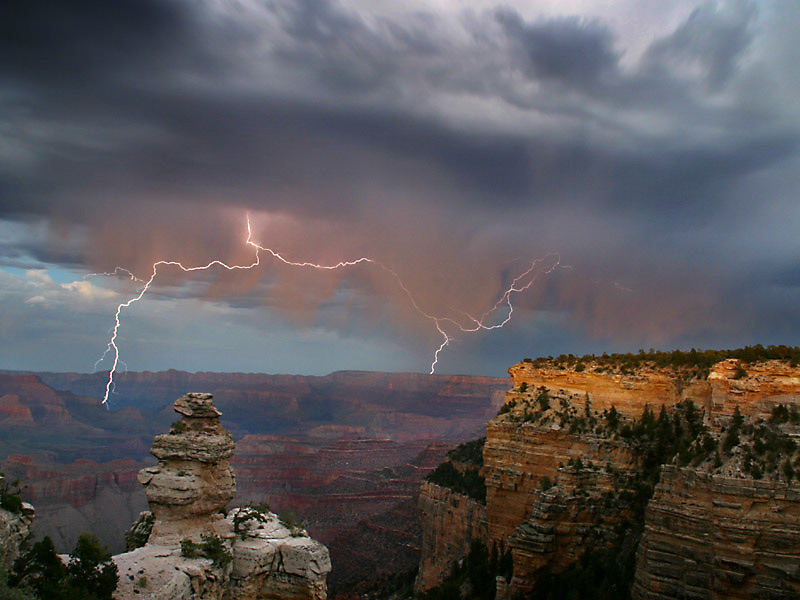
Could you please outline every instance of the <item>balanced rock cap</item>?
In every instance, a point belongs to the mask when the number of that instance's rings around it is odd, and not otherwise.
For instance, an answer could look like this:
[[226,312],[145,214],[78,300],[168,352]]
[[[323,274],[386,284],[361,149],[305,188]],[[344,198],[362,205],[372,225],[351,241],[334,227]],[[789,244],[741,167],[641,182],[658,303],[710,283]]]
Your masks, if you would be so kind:
[[213,395],[206,393],[188,393],[175,401],[174,406],[174,411],[191,418],[215,418],[221,416],[221,413],[217,410],[213,404]]

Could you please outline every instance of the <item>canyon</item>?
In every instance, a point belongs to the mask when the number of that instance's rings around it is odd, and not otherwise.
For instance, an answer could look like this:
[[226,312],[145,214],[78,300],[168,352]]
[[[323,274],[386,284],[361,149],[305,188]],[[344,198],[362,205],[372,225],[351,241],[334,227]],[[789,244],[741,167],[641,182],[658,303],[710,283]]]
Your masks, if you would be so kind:
[[453,445],[477,435],[502,404],[508,381],[500,378],[345,372],[322,377],[166,371],[161,373],[121,373],[108,410],[100,404],[106,374],[7,373],[0,375],[0,470],[26,483],[22,496],[37,507],[36,536],[50,535],[60,552],[71,549],[80,533],[91,529],[114,553],[123,550],[125,531],[148,505],[136,474],[154,462],[148,451],[153,437],[174,422],[173,400],[197,389],[212,393],[225,427],[233,434],[237,448],[230,461],[238,476],[234,505],[267,503],[276,513],[290,513],[330,549],[334,567],[328,582],[338,586],[417,566],[421,532],[415,513],[420,483]]
[[[496,597],[561,597],[569,593],[612,598],[663,599],[681,597],[712,598],[791,598],[800,595],[800,538],[796,535],[800,513],[800,482],[795,471],[800,465],[800,369],[788,361],[766,360],[747,363],[731,358],[712,365],[706,372],[642,363],[635,370],[599,362],[527,360],[509,368],[513,384],[498,415],[488,422],[479,470],[485,481],[485,501],[459,491],[430,475],[420,491],[419,508],[424,535],[416,592],[439,589],[476,539],[489,547],[510,549],[514,575],[497,578]],[[450,458],[458,472],[465,466]]]

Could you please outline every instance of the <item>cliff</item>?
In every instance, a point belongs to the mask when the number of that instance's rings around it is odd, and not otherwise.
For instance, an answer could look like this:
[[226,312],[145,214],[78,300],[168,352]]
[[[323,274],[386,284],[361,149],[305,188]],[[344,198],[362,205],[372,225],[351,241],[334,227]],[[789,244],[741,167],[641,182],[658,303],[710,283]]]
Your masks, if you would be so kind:
[[598,597],[672,598],[677,597],[740,598],[789,598],[800,594],[800,546],[794,536],[800,511],[800,452],[800,369],[780,360],[746,363],[730,358],[703,370],[670,369],[643,361],[637,368],[612,368],[600,362],[525,361],[508,369],[514,383],[499,414],[487,424],[482,471],[486,488],[486,535],[475,535],[473,520],[462,511],[465,496],[424,483],[419,507],[423,526],[432,528],[423,545],[418,590],[444,582],[454,562],[464,556],[471,536],[485,541],[487,547],[510,547],[515,567],[508,586],[498,578],[498,593],[504,597],[575,593]]
[[488,536],[486,506],[476,500],[445,487],[426,481],[422,486],[418,503],[422,530],[421,557],[415,587],[418,591],[426,590],[441,582],[448,574],[454,563],[467,554],[472,540],[476,539],[486,543]]
[[0,509],[0,572],[8,573],[16,560],[29,536],[35,512],[33,506],[26,502],[21,502],[17,494],[16,486],[8,482],[2,474],[0,474],[0,494],[2,502]]
[[302,527],[285,521],[265,510],[249,507],[235,509],[224,515],[225,505],[235,496],[235,478],[229,462],[235,448],[232,435],[219,424],[219,415],[209,394],[188,394],[175,401],[174,409],[183,417],[174,423],[169,433],[156,436],[151,450],[159,464],[141,470],[138,480],[144,485],[152,516],[142,515],[128,538],[132,545],[143,544],[139,548],[113,557],[121,575],[115,598],[125,600],[134,598],[171,599],[238,600],[280,598],[324,600],[327,595],[325,579],[331,568],[327,549],[309,537]]
[[699,469],[681,468],[669,465],[664,468],[653,498],[647,509],[644,533],[638,550],[636,576],[632,594],[634,598],[666,600],[680,596],[735,599],[754,598],[797,598],[800,594],[800,492],[800,485],[787,486],[785,482],[726,476]]

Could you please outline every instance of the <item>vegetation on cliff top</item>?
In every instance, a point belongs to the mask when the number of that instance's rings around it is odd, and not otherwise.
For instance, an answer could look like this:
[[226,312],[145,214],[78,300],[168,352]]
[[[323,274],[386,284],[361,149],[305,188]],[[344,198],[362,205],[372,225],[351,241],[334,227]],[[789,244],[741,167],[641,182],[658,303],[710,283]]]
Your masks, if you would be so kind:
[[107,550],[102,547],[96,537],[89,533],[82,533],[70,557],[69,563],[65,566],[56,553],[52,540],[48,537],[36,543],[19,557],[15,563],[13,571],[8,578],[8,583],[19,598],[37,598],[43,600],[110,600],[118,582],[117,567]]
[[692,373],[698,377],[707,376],[709,369],[715,364],[723,360],[734,358],[747,363],[754,363],[770,360],[788,361],[791,366],[800,366],[800,347],[780,345],[763,346],[759,344],[736,349],[722,350],[698,350],[693,348],[689,351],[675,350],[671,351],[641,350],[636,353],[604,353],[598,356],[593,354],[578,356],[571,354],[562,354],[558,357],[548,356],[535,359],[525,358],[523,362],[531,363],[539,367],[574,368],[578,371],[583,371],[589,363],[595,366],[595,371],[618,370],[624,374],[633,372],[645,366]]
[[480,470],[483,465],[483,448],[487,438],[483,437],[463,444],[448,452],[448,460],[442,463],[426,477],[427,481],[467,496],[483,504],[486,504],[486,487],[484,477],[480,474]]

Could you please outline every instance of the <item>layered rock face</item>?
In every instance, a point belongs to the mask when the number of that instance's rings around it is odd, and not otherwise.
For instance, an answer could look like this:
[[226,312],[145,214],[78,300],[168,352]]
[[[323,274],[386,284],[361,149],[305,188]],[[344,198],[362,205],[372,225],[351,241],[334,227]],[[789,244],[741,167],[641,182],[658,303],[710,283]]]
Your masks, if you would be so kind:
[[[626,523],[643,523],[644,533],[638,546],[633,597],[653,600],[680,597],[715,598],[788,598],[800,595],[800,522],[800,449],[800,369],[778,360],[742,365],[738,360],[726,360],[712,367],[706,376],[692,378],[651,367],[632,373],[606,372],[597,365],[542,367],[526,361],[509,369],[514,385],[500,414],[488,423],[483,457],[486,492],[487,546],[504,544],[513,551],[514,571],[510,587],[497,590],[504,597],[531,592],[542,573],[557,574],[574,567],[584,552],[616,547],[632,559],[640,535]],[[441,512],[449,509],[455,515],[463,498],[425,486],[422,490],[422,522],[433,529],[423,547],[422,564],[430,575],[425,584],[438,584],[450,567],[433,569],[429,566],[457,561],[460,546],[447,541],[468,539],[472,525],[459,528]],[[651,501],[641,495],[658,475],[659,440],[676,440],[682,435],[684,441],[675,444]]]
[[[151,450],[159,461],[157,465],[141,470],[139,479],[145,487],[153,518],[142,515],[127,538],[132,546],[147,540],[142,547],[114,557],[120,573],[120,582],[115,597],[119,600],[137,598],[168,599],[239,600],[284,598],[324,600],[327,596],[326,577],[331,567],[327,549],[309,537],[303,527],[283,522],[274,514],[254,508],[237,508],[224,515],[221,511],[236,493],[234,474],[228,462],[235,449],[232,435],[219,424],[219,415],[209,394],[188,394],[175,401],[174,409],[183,416],[167,434],[157,436]],[[152,521],[152,531],[147,535],[148,521]]]
[[637,554],[637,567],[632,596],[637,599],[665,600],[680,597],[731,599],[760,598],[791,599],[800,596],[800,488],[779,482],[723,476],[699,470],[668,465],[663,468],[661,479],[647,508],[644,533]]
[[485,543],[488,539],[488,532],[486,506],[473,499],[449,489],[427,481],[422,484],[419,500],[419,511],[422,529],[421,557],[415,587],[416,591],[424,591],[440,583],[449,573],[453,564],[468,552],[472,540],[477,539]]

